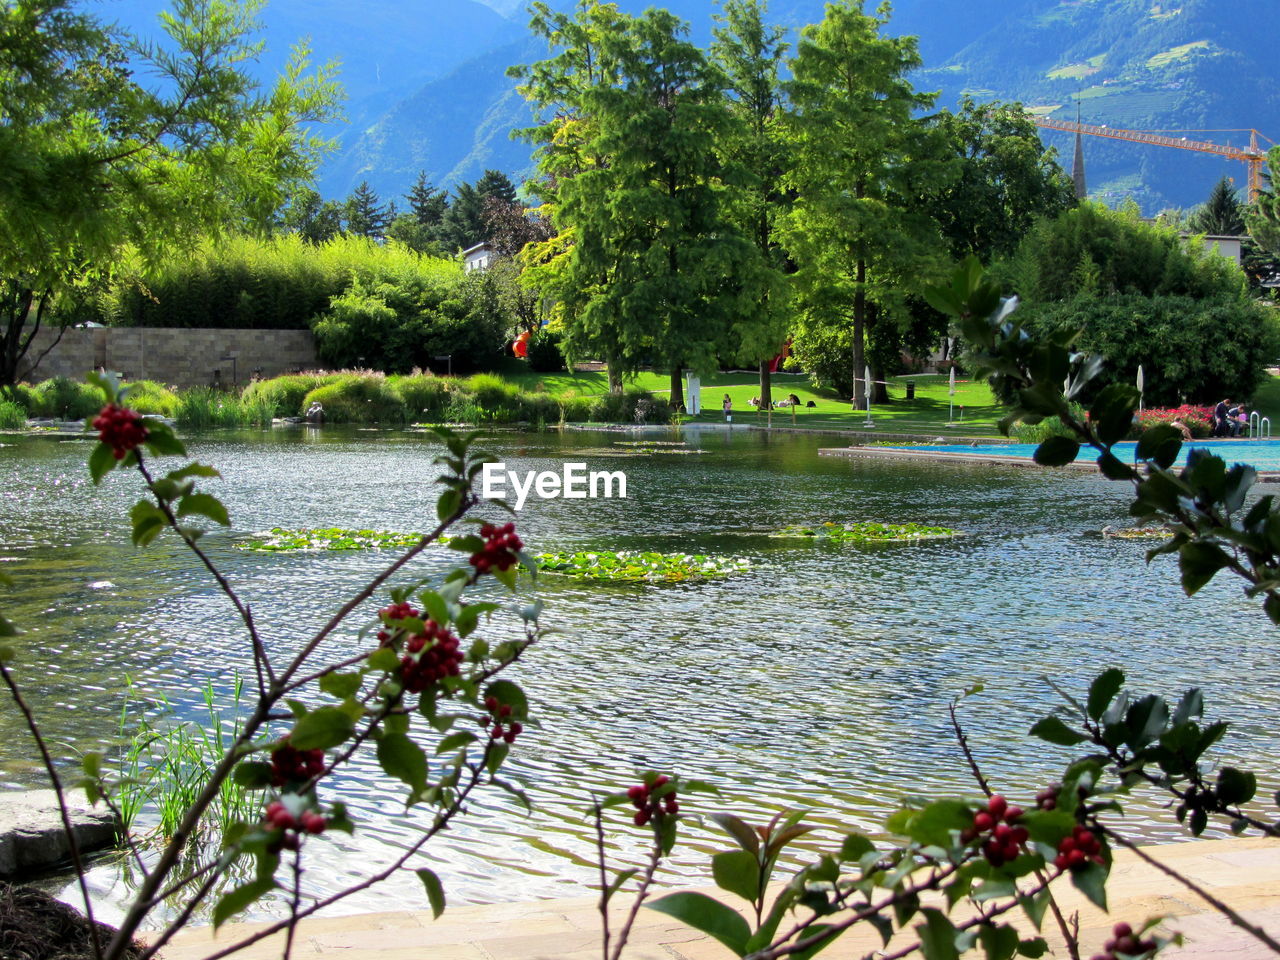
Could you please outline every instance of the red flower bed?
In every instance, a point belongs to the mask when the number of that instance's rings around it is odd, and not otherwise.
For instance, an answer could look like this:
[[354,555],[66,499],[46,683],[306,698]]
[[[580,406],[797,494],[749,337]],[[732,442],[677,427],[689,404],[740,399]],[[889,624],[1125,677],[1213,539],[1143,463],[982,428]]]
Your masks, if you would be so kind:
[[1195,406],[1185,404],[1175,408],[1151,408],[1143,410],[1138,416],[1140,430],[1144,431],[1156,425],[1167,424],[1177,419],[1187,426],[1194,437],[1209,437],[1212,433],[1212,416],[1213,408],[1208,406]]

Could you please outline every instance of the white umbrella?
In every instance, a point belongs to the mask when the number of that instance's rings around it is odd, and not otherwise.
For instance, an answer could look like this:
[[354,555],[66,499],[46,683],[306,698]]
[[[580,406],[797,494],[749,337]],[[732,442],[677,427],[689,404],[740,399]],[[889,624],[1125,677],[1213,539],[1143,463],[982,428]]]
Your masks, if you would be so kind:
[[1137,369],[1136,384],[1137,389],[1140,395],[1139,411],[1141,414],[1143,407],[1144,381],[1144,375],[1143,366],[1140,364]]
[[954,421],[954,397],[956,393],[956,384],[955,367],[953,364],[950,369],[949,382],[950,408],[949,421]]

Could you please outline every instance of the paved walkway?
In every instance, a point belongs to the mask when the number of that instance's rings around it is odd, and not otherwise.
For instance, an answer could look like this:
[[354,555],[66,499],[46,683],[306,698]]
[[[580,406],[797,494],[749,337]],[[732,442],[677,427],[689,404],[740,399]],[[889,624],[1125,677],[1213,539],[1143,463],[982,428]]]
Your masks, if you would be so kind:
[[[305,921],[300,926],[292,956],[306,960],[600,960],[600,929],[593,895],[580,898],[451,908],[435,922],[428,911],[412,910]],[[1253,960],[1276,955],[1205,905],[1197,896],[1123,850],[1117,856],[1109,893],[1112,911],[1109,917],[1086,903],[1070,887],[1062,884],[1058,899],[1068,913],[1079,909],[1084,958],[1100,950],[1115,919],[1138,921],[1157,914],[1169,917],[1167,928],[1183,932],[1188,944],[1160,955],[1201,960]],[[1250,921],[1280,936],[1280,840],[1211,840],[1144,848],[1240,911]],[[725,947],[654,911],[642,910],[625,958],[629,960],[732,960]],[[201,960],[261,926],[232,924],[213,936],[207,927],[186,931],[162,953],[164,960]],[[863,958],[882,947],[874,931],[853,930],[820,956],[832,960]],[[264,940],[236,955],[241,960],[274,960],[282,955],[280,937]],[[1046,918],[1044,932],[1056,956],[1066,956],[1051,916]]]

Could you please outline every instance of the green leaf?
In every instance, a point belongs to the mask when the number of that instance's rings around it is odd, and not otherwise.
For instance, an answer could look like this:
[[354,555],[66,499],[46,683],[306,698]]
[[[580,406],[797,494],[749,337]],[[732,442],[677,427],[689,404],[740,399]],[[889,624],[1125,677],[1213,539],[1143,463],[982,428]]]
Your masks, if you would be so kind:
[[446,521],[456,513],[462,502],[462,493],[456,489],[448,489],[441,494],[437,502],[437,515],[442,522]]
[[214,907],[212,919],[214,928],[217,928],[228,919],[251,905],[263,896],[278,886],[273,877],[268,876],[258,878],[232,890],[222,896]]
[[1090,687],[1088,696],[1087,707],[1088,716],[1095,721],[1100,719],[1125,682],[1125,673],[1117,668],[1109,668],[1095,678]]
[[226,507],[215,497],[209,494],[196,492],[187,495],[180,500],[176,513],[178,517],[197,515],[203,516],[223,526],[230,526],[230,520]]
[[385,772],[410,786],[416,794],[425,788],[428,774],[428,760],[421,747],[407,736],[400,733],[386,733],[377,741],[377,761]]
[[382,647],[370,654],[367,662],[370,669],[382,672],[393,672],[399,665],[400,659],[394,650],[388,647]]
[[171,471],[166,475],[167,479],[177,481],[193,477],[201,477],[212,478],[221,476],[220,472],[211,466],[193,462],[183,467]]
[[732,850],[715,854],[712,858],[713,877],[716,885],[722,889],[735,894],[754,904],[760,894],[760,865],[755,856],[746,850]]
[[1017,947],[1017,953],[1023,956],[1037,960],[1048,952],[1048,946],[1047,941],[1043,938],[1035,938],[1020,941]]
[[433,919],[437,918],[444,912],[446,905],[444,890],[438,877],[431,869],[424,868],[415,870],[424,887],[433,915]]
[[1104,866],[1090,862],[1085,865],[1070,871],[1072,883],[1088,899],[1096,906],[1105,911],[1107,910],[1106,887],[1108,871]]
[[1231,559],[1223,549],[1214,544],[1201,541],[1192,541],[1183,545],[1178,552],[1183,590],[1188,596],[1193,595],[1212,579],[1219,570],[1230,565]]
[[921,912],[925,919],[925,923],[916,925],[915,929],[920,938],[921,953],[926,960],[959,960],[959,952],[956,946],[957,929],[948,917],[937,908],[924,908]]
[[486,769],[491,775],[497,772],[505,761],[509,753],[510,748],[509,745],[503,742],[491,742],[486,761]]
[[187,453],[185,447],[167,424],[150,417],[144,417],[142,421],[148,432],[145,445],[154,455],[175,455],[182,456]]
[[1135,751],[1141,749],[1154,740],[1165,730],[1169,717],[1168,706],[1164,699],[1155,695],[1148,695],[1135,702],[1126,713],[1124,723],[1126,736],[1125,743]]
[[759,840],[755,831],[741,819],[731,814],[725,813],[712,813],[708,817],[721,827],[733,837],[742,849],[753,854],[757,853],[759,849]]
[[132,526],[131,539],[136,546],[146,546],[155,539],[168,523],[167,519],[161,510],[148,500],[139,500],[130,511]]
[[95,485],[99,484],[102,478],[116,466],[117,462],[111,449],[105,444],[99,442],[91,452],[88,463],[91,479]]
[[843,862],[855,862],[860,860],[862,856],[875,850],[874,844],[865,836],[861,834],[847,834],[842,842],[839,859]]
[[358,673],[329,673],[320,678],[319,686],[322,691],[342,700],[352,697],[360,688],[363,682],[363,676]]
[[740,957],[744,955],[746,945],[751,933],[748,924],[737,912],[704,894],[689,892],[671,894],[646,904],[649,908],[670,916],[714,938]]
[[1121,481],[1133,479],[1136,475],[1135,470],[1121,461],[1112,453],[1108,451],[1100,455],[1097,462],[1100,471],[1107,479]]
[[1217,780],[1216,793],[1222,803],[1228,805],[1238,805],[1250,801],[1256,793],[1257,787],[1257,778],[1252,772],[1242,771],[1232,767],[1224,767],[1219,772]]
[[524,720],[528,715],[528,703],[525,693],[519,685],[511,681],[505,680],[496,680],[488,685],[483,692],[485,697],[494,697],[499,704],[511,707],[511,719]]
[[[11,621],[0,615],[0,637],[11,637],[19,635],[22,631],[17,628]],[[5,662],[13,657],[0,658],[0,662]],[[10,650],[13,648],[5,648]]]
[[1040,720],[1029,730],[1030,734],[1048,742],[1063,746],[1073,746],[1084,741],[1088,738],[1083,734],[1068,727],[1061,718],[1051,715]]
[[1138,395],[1136,389],[1131,385],[1119,383],[1112,383],[1100,391],[1089,411],[1090,418],[1101,441],[1109,446],[1124,439],[1132,427],[1134,415],[1138,404]]
[[1033,896],[1018,896],[1018,902],[1038,932],[1041,928],[1043,919],[1051,898],[1051,891],[1046,887]]
[[1018,949],[1019,939],[1017,932],[1013,927],[1003,926],[983,925],[978,932],[978,940],[984,950],[987,960],[1009,960]]
[[345,742],[354,733],[354,724],[350,714],[338,707],[325,706],[315,709],[297,719],[290,735],[290,744],[298,750],[317,749],[327,749]]
[[1080,443],[1068,437],[1062,436],[1051,436],[1037,447],[1033,458],[1036,463],[1045,466],[1061,466],[1075,461],[1080,449]]
[[243,761],[234,768],[232,776],[234,783],[247,789],[261,789],[271,785],[273,776],[273,769],[270,763],[258,761]]
[[923,845],[950,846],[952,831],[961,831],[972,825],[973,813],[970,805],[958,800],[941,800],[930,804],[919,811],[913,812],[901,825],[901,832]]
[[472,733],[463,731],[451,735],[443,739],[437,746],[435,752],[438,755],[456,751],[476,742],[477,737]]
[[438,593],[428,590],[420,592],[419,597],[429,618],[435,621],[438,625],[445,626],[449,624],[450,618],[448,606],[446,602]]

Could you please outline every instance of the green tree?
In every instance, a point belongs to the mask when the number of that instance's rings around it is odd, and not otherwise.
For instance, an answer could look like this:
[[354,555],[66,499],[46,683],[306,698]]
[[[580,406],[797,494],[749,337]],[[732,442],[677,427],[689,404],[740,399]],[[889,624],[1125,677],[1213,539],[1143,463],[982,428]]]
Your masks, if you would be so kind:
[[409,207],[409,213],[419,225],[428,228],[436,228],[448,207],[447,191],[435,188],[428,180],[425,171],[420,171],[414,184],[406,196]]
[[1251,203],[1246,215],[1247,224],[1251,235],[1261,246],[1273,255],[1280,257],[1280,196],[1275,185],[1280,178],[1280,147],[1274,147],[1268,153],[1267,166],[1264,172],[1265,186]]
[[726,0],[714,36],[711,55],[727,81],[731,123],[720,145],[721,154],[743,177],[732,192],[731,217],[753,246],[756,256],[745,262],[737,280],[747,287],[754,307],[735,318],[731,332],[733,351],[742,362],[758,364],[760,383],[759,396],[762,407],[771,406],[771,360],[783,350],[791,318],[790,290],[785,278],[787,259],[776,235],[776,222],[789,200],[779,181],[787,159],[780,124],[784,107],[779,72],[787,50],[784,28],[766,23],[767,4],[759,0]]
[[[267,230],[291,189],[308,180],[328,143],[308,131],[308,123],[332,119],[338,92],[327,68],[308,75],[306,49],[298,49],[272,91],[258,91],[241,66],[255,54],[256,3],[231,4],[222,0],[177,0],[162,21],[168,41],[155,47],[109,32],[92,17],[73,10],[67,0],[0,3],[0,221],[0,387],[13,384],[37,334],[58,302],[69,303],[109,281],[132,250],[146,262],[200,234],[229,229]],[[152,89],[136,78],[155,77]]]
[[888,17],[865,15],[862,0],[842,0],[827,4],[824,20],[803,29],[788,88],[792,110],[788,119],[792,164],[784,181],[798,192],[795,204],[781,221],[782,238],[799,265],[796,279],[803,308],[798,324],[796,351],[803,363],[810,340],[833,338],[827,327],[843,327],[835,339],[848,335],[854,404],[864,404],[863,371],[867,361],[866,342],[871,326],[903,319],[905,295],[942,270],[943,243],[925,202],[954,175],[943,136],[915,116],[934,99],[915,91],[906,75],[920,64],[914,39],[881,35]]
[[1188,219],[1187,225],[1192,232],[1223,236],[1240,236],[1246,232],[1245,215],[1245,206],[1240,201],[1237,192],[1232,184],[1231,178],[1224,176],[1213,187],[1205,203],[1194,211]]
[[517,201],[517,192],[515,186],[505,174],[500,171],[487,169],[475,185],[476,192],[484,199],[493,198],[509,204]]
[[344,204],[344,216],[347,233],[374,239],[382,239],[385,235],[385,230],[393,218],[391,210],[380,202],[378,195],[366,181],[362,181],[350,194]]
[[733,280],[750,251],[727,215],[722,165],[715,150],[730,121],[715,74],[700,51],[685,39],[686,26],[666,11],[650,10],[639,18],[620,18],[615,10],[584,0],[574,19],[539,9],[534,25],[557,43],[584,43],[591,49],[570,49],[524,73],[536,79],[524,88],[537,107],[563,118],[533,132],[546,147],[539,154],[543,175],[555,178],[555,221],[561,235],[572,239],[555,271],[544,274],[564,309],[566,352],[574,356],[597,355],[608,361],[613,385],[648,361],[671,371],[671,404],[683,404],[682,372],[713,370],[726,341],[729,319],[747,309],[742,286]]
[[319,245],[335,237],[342,231],[342,209],[336,202],[323,200],[318,192],[307,185],[297,189],[289,199],[282,213],[281,226],[288,232],[296,233],[310,243]]
[[485,238],[485,226],[483,212],[484,197],[468,182],[461,182],[455,189],[453,199],[441,220],[438,236],[439,245],[451,254],[481,243]]

